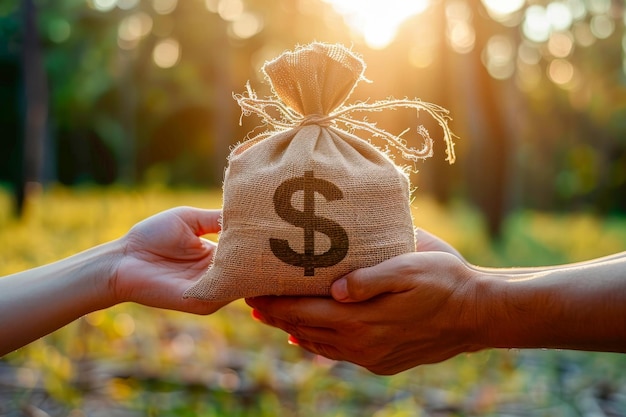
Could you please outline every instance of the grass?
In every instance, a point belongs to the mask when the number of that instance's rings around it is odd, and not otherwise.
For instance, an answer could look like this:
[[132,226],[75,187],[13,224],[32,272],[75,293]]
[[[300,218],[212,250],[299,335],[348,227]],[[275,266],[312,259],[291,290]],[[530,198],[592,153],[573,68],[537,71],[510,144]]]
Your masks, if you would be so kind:
[[[494,350],[459,356],[440,364],[419,367],[392,377],[379,377],[357,367],[316,357],[286,343],[286,334],[252,321],[248,306],[239,300],[211,316],[202,317],[126,304],[91,314],[34,343],[0,359],[0,416],[36,415],[35,410],[54,416],[376,416],[557,416],[626,415],[626,355],[561,351],[522,351]],[[0,276],[47,263],[123,235],[134,223],[152,214],[179,205],[218,207],[222,204],[220,190],[196,190],[97,188],[71,189],[54,187],[36,195],[29,203],[22,221],[10,218],[10,199],[6,193],[0,193]],[[620,218],[602,219],[583,214],[556,215],[532,212],[518,212],[508,218],[502,243],[493,246],[484,234],[480,214],[462,202],[444,208],[428,198],[415,199],[415,224],[439,235],[455,245],[472,263],[493,266],[534,265],[577,261],[626,250],[626,220]]]

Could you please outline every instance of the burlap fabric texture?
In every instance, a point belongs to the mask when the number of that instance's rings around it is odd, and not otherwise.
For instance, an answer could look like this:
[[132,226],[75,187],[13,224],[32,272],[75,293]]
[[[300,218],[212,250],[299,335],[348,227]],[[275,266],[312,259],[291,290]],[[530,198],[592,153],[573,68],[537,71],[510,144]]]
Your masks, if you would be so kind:
[[[202,277],[184,295],[217,302],[264,295],[328,295],[333,281],[353,270],[377,264],[394,256],[413,251],[415,247],[414,232],[409,201],[410,185],[405,171],[399,167],[384,153],[370,144],[368,140],[376,135],[401,150],[404,156],[413,160],[430,156],[432,141],[424,129],[417,129],[425,140],[421,150],[407,147],[402,139],[379,129],[373,124],[353,119],[350,115],[356,112],[377,111],[387,108],[406,107],[426,111],[438,120],[444,131],[448,147],[448,160],[454,159],[446,109],[416,100],[394,100],[345,106],[344,103],[363,76],[365,65],[362,59],[343,46],[314,43],[281,55],[266,64],[263,69],[276,97],[260,100],[248,85],[247,94],[235,96],[245,115],[253,113],[263,118],[268,126],[268,131],[241,144],[232,151],[224,178],[222,230],[213,263]],[[359,131],[359,137],[349,131]]]

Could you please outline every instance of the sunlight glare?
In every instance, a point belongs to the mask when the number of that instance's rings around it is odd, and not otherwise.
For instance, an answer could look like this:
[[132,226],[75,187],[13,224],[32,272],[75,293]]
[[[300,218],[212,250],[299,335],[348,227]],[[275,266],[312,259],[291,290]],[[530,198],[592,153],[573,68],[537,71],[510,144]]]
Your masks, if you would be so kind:
[[482,2],[487,9],[488,13],[496,20],[501,20],[506,18],[510,15],[520,10],[525,3],[525,0],[482,0]]
[[331,5],[343,17],[350,28],[361,35],[368,46],[373,49],[383,49],[393,41],[401,24],[411,17],[421,13],[427,9],[430,4],[429,0],[346,0],[323,0]]

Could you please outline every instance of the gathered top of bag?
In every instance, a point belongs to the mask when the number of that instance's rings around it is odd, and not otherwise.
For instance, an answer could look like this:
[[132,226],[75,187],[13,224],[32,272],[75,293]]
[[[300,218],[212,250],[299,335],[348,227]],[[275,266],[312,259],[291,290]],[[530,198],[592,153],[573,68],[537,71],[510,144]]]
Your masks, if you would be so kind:
[[362,130],[382,139],[401,152],[405,159],[414,161],[432,156],[432,140],[427,130],[421,125],[416,126],[416,133],[424,139],[421,149],[408,145],[403,136],[410,128],[399,134],[394,134],[378,127],[375,123],[353,117],[357,113],[379,112],[388,109],[408,108],[426,112],[437,121],[443,132],[447,156],[446,160],[452,164],[455,160],[453,134],[447,125],[450,118],[448,110],[440,106],[417,99],[390,99],[373,102],[360,102],[349,105],[345,103],[360,80],[366,80],[364,73],[366,66],[362,58],[342,45],[315,42],[292,51],[284,52],[274,60],[266,62],[262,69],[270,84],[275,97],[259,99],[248,83],[246,93],[233,95],[245,115],[256,114],[271,128],[251,139],[250,145],[282,131],[313,123],[349,132],[356,130]]
[[347,99],[363,76],[365,69],[365,62],[342,46],[314,43],[293,52],[285,52],[279,57],[265,64],[263,70],[270,82],[273,90],[280,100],[301,115],[328,115],[341,106]]

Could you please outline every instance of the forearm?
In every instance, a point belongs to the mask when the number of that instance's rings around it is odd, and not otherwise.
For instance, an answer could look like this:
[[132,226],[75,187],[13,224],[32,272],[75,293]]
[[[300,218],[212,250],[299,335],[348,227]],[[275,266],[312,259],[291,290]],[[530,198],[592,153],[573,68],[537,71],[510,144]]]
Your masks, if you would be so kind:
[[615,260],[626,260],[626,251],[607,256],[574,263],[549,266],[529,267],[514,267],[505,269],[501,268],[485,267],[468,264],[468,267],[475,271],[494,274],[499,274],[504,271],[506,275],[519,275],[543,272],[553,270],[559,270],[564,268],[579,267],[583,267]]
[[492,347],[517,348],[554,348],[597,351],[626,352],[626,257],[620,254],[600,260],[547,269],[541,272],[486,277],[490,283],[490,306],[483,316],[487,323],[487,344]]
[[116,254],[119,250],[116,242],[111,242],[48,265],[0,278],[0,356],[12,351],[58,329],[63,326],[90,312],[108,307],[112,304],[112,298],[108,296],[107,281],[113,272]]

